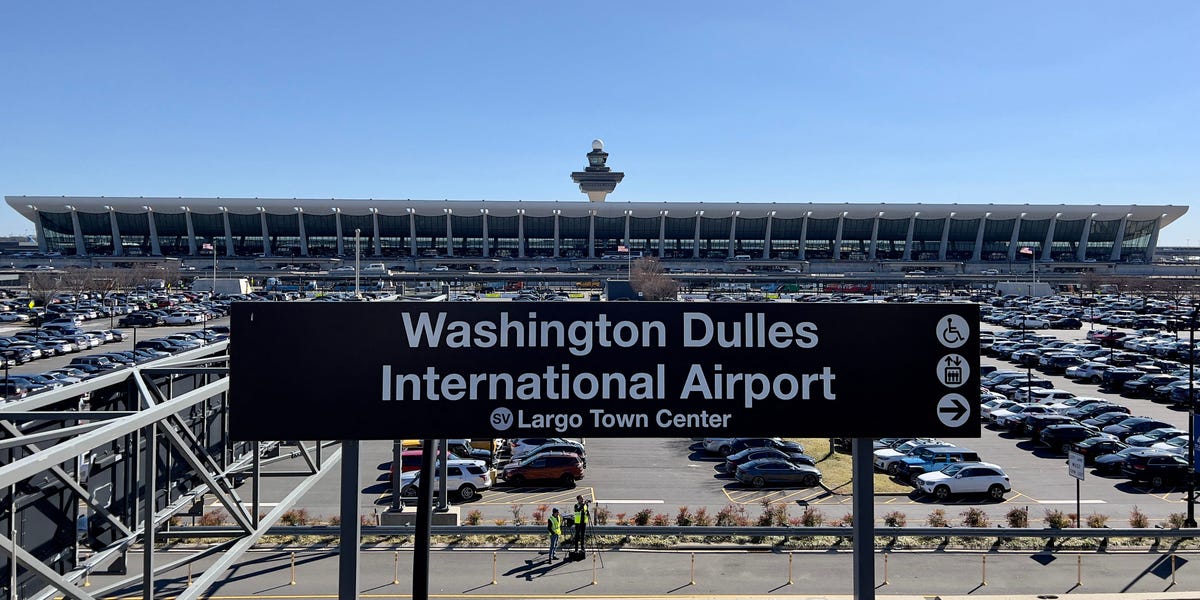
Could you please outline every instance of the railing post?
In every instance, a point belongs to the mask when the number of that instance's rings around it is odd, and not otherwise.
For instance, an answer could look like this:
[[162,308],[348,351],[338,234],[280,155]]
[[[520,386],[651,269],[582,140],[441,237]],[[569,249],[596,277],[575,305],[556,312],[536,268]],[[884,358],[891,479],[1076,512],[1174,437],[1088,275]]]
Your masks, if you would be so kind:
[[291,552],[290,565],[290,569],[291,577],[289,585],[291,586],[295,586],[297,582],[296,582],[295,559],[295,552]]
[[793,552],[789,552],[788,557],[789,557],[788,564],[788,574],[787,585],[793,585]]
[[398,551],[394,551],[394,575],[392,583],[394,585],[400,584],[398,577]]
[[493,585],[497,585],[497,552],[493,551],[493,575],[491,583]]
[[986,555],[982,555],[982,571],[981,586],[987,586],[986,569]]
[[693,551],[691,554],[691,571],[689,585],[694,586],[695,584],[694,578],[695,568],[695,554]]

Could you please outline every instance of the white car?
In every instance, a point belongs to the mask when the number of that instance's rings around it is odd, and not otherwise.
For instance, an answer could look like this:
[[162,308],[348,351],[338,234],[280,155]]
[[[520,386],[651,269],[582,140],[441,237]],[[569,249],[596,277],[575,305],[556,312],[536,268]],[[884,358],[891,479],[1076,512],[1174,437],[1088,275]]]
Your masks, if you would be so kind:
[[899,474],[899,466],[903,458],[919,448],[934,446],[947,446],[951,444],[932,438],[918,438],[899,445],[894,448],[885,448],[873,451],[873,468],[891,475]]
[[1067,377],[1082,381],[1088,381],[1094,383],[1098,383],[1102,381],[1104,372],[1112,367],[1102,362],[1088,362],[1077,366],[1069,368],[1067,373]]
[[[474,460],[448,460],[447,465],[447,489],[456,492],[463,501],[468,501],[474,498],[480,492],[490,489],[493,483],[490,471],[486,467],[484,461]],[[401,473],[400,492],[401,496],[413,497],[417,496],[420,470]],[[432,478],[434,485],[434,494],[440,493],[440,478],[436,468]]]
[[203,313],[182,312],[170,313],[163,321],[166,325],[179,325],[183,324],[190,325],[204,323],[207,319]]
[[343,265],[345,266],[340,266],[333,269],[332,268],[332,272],[354,272],[355,268],[352,266]]
[[917,488],[925,494],[930,494],[941,502],[956,494],[986,494],[991,500],[1002,500],[1005,494],[1012,490],[1009,478],[1001,468],[994,464],[982,462],[964,462],[949,465],[940,471],[917,475]]
[[989,420],[992,413],[996,411],[1008,408],[1017,404],[1016,402],[1005,399],[998,399],[994,400],[990,400],[981,404],[980,414],[982,419]]
[[702,444],[706,452],[722,455],[726,455],[733,442],[737,438],[704,438]]
[[450,270],[448,266],[443,265],[439,265],[432,268],[431,271],[438,272],[446,272]]

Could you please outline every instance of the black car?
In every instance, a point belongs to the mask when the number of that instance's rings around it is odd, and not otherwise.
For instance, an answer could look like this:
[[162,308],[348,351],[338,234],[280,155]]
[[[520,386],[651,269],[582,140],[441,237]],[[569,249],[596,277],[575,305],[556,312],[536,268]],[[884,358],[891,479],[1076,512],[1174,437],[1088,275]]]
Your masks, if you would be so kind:
[[1166,385],[1181,379],[1181,378],[1166,374],[1146,374],[1136,379],[1125,382],[1122,387],[1124,395],[1135,397],[1145,397],[1152,396],[1155,388]]
[[1123,410],[1116,409],[1109,412],[1105,412],[1082,421],[1082,424],[1103,428],[1120,422],[1130,417],[1129,410]]
[[1129,367],[1118,367],[1106,370],[1103,374],[1101,386],[1108,389],[1122,389],[1124,383],[1128,381],[1134,380],[1146,374],[1144,371]]
[[1063,318],[1050,321],[1050,327],[1056,329],[1080,329],[1082,326],[1082,322],[1080,319],[1067,317],[1069,318]]
[[119,319],[118,324],[123,327],[153,327],[159,325],[162,319],[156,315],[146,312],[136,312],[124,316]]
[[1140,434],[1163,427],[1170,427],[1170,424],[1158,420],[1145,417],[1130,417],[1126,419],[1102,428],[1103,432],[1118,436],[1122,441],[1131,436]]
[[1116,452],[1097,457],[1094,462],[1094,466],[1098,472],[1106,474],[1120,474],[1128,457],[1135,453],[1147,453],[1170,454],[1170,452],[1129,446]]
[[1057,413],[1049,413],[1045,414],[1033,414],[1021,419],[1021,423],[1016,432],[1031,437],[1034,441],[1038,440],[1042,431],[1047,427],[1053,425],[1072,424],[1077,422],[1074,419]]
[[1153,487],[1160,487],[1167,483],[1186,481],[1189,471],[1187,458],[1170,453],[1148,452],[1139,452],[1130,453],[1121,470],[1122,474],[1134,481],[1146,481]]
[[1094,464],[1097,458],[1110,454],[1116,453],[1129,447],[1129,446],[1120,441],[1105,434],[1100,434],[1075,443],[1072,447],[1072,451],[1082,455],[1086,464]]
[[1090,403],[1086,405],[1068,410],[1065,414],[1078,420],[1089,419],[1105,413],[1114,412],[1121,412],[1127,414],[1131,411],[1128,408],[1111,402],[1104,401],[1096,403]]
[[1072,422],[1068,423],[1050,425],[1044,428],[1035,439],[1053,450],[1060,451],[1064,454],[1070,451],[1075,443],[1094,437],[1101,432],[1097,428]]
[[802,445],[797,442],[784,440],[777,438],[737,438],[730,445],[730,455],[751,448],[774,448],[785,452],[796,453],[804,453],[804,449]]
[[788,461],[797,464],[815,466],[816,460],[811,456],[797,452],[787,452],[774,448],[749,448],[727,456],[724,465],[725,472],[732,475],[740,465],[756,460],[768,458]]

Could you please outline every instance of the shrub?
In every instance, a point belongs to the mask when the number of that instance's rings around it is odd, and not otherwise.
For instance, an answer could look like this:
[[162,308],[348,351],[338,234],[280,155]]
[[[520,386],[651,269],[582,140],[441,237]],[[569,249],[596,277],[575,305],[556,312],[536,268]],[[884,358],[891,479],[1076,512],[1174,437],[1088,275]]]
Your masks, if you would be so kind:
[[693,519],[693,525],[698,526],[705,527],[713,525],[713,519],[708,513],[706,507],[700,507],[695,513]]
[[675,521],[676,526],[689,526],[693,524],[694,518],[687,506],[679,506]]
[[1059,510],[1053,510],[1047,509],[1045,513],[1044,521],[1047,526],[1055,529],[1070,528],[1073,523],[1069,515]]
[[818,527],[824,524],[825,518],[821,510],[811,506],[805,508],[800,518],[801,525],[808,527]]
[[512,521],[514,525],[524,525],[526,522],[522,512],[522,505],[518,503],[510,504],[510,510],[513,517]]
[[482,519],[482,514],[480,510],[476,509],[471,509],[473,510],[469,511],[465,519],[465,525],[479,525]]
[[281,516],[280,520],[283,524],[292,526],[299,525],[306,525],[309,521],[309,515],[307,510],[303,508],[293,509],[286,512]]
[[1087,525],[1091,528],[1102,528],[1107,526],[1108,516],[1094,513],[1087,518]]
[[[360,516],[360,526],[375,526],[379,524],[377,515],[373,514],[364,514]],[[340,523],[340,517],[338,517],[339,525]]]
[[1182,529],[1186,520],[1186,513],[1172,513],[1168,515],[1167,520],[1168,527],[1172,529]]
[[596,525],[607,525],[611,511],[605,506],[597,506],[596,508],[594,517]]
[[886,513],[883,518],[885,525],[892,527],[902,527],[906,526],[906,516],[903,512],[893,511],[892,512]]
[[658,513],[653,516],[651,523],[654,526],[668,526],[670,523],[670,517],[665,513]]
[[203,526],[217,526],[225,523],[227,515],[223,510],[218,510],[220,509],[203,514],[198,520],[198,525]]
[[493,521],[493,523],[497,526],[503,526],[507,524],[508,522],[507,520],[502,518],[498,518]]
[[[340,526],[341,522],[340,515],[334,515],[329,518],[328,524],[331,526]],[[370,523],[373,525],[376,523]]]
[[1027,528],[1029,525],[1028,513],[1029,511],[1028,507],[1023,507],[1019,508],[1014,508],[1008,511],[1006,515],[1006,520],[1009,528]]
[[745,526],[749,524],[748,519],[745,515],[745,507],[739,506],[728,505],[718,512],[715,522],[716,526]]
[[853,527],[853,514],[847,513],[837,520],[834,524],[840,527]]
[[653,516],[653,512],[649,509],[644,509],[635,513],[633,520],[633,524],[637,526],[645,526],[649,524]]
[[969,507],[968,509],[959,514],[963,517],[963,525],[967,527],[982,528],[990,527],[989,519],[985,511],[977,507]]
[[1139,508],[1135,505],[1130,512],[1129,521],[1130,528],[1145,528],[1149,527],[1149,517],[1144,513],[1139,510]]
[[534,523],[543,523],[547,517],[550,508],[549,505],[541,504],[535,509],[531,515]]
[[627,513],[622,512],[616,514],[616,524],[619,526],[624,526],[629,524],[627,517]]
[[927,518],[927,526],[932,527],[949,527],[949,521],[946,516],[945,509],[934,509]]

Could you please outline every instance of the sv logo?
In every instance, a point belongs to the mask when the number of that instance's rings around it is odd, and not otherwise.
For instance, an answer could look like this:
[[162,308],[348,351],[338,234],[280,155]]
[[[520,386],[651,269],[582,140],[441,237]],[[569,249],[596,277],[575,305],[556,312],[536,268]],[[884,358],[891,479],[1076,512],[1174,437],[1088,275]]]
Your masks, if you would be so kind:
[[490,418],[491,423],[494,429],[501,431],[509,429],[514,424],[514,415],[509,409],[501,407],[496,409],[491,413]]

